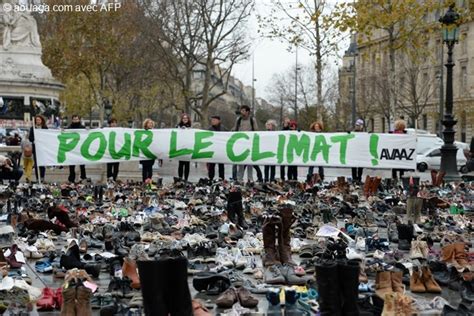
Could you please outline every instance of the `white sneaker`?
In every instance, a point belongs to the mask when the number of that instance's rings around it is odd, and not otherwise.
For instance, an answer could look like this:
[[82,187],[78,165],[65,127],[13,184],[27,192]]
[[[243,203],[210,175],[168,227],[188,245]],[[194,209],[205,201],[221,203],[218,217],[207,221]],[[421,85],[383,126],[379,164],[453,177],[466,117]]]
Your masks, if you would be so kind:
[[236,269],[244,269],[247,264],[247,257],[243,256],[242,252],[237,248],[232,248],[232,254],[234,258],[233,261],[234,265]]
[[348,247],[346,249],[346,258],[350,260],[360,260],[364,259],[365,255],[364,254],[359,252],[356,249]]
[[383,260],[383,259],[385,255],[385,253],[379,250],[375,250],[375,253],[374,251],[373,256],[374,258]]
[[415,233],[420,234],[424,233],[423,232],[423,229],[418,226],[417,224],[413,224],[413,226]]
[[356,245],[356,249],[361,251],[365,251],[366,249],[366,245],[365,238],[361,237],[357,237]]
[[227,248],[217,248],[216,253],[216,262],[217,262],[221,265],[228,268],[232,268],[234,265],[234,259],[232,255],[228,252]]

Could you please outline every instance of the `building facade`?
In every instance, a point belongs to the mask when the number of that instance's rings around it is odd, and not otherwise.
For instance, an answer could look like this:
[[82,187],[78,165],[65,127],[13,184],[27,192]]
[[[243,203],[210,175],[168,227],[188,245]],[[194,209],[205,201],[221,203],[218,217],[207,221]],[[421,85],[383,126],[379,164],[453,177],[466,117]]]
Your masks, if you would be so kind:
[[[357,117],[364,119],[367,131],[380,132],[390,132],[395,119],[404,118],[410,127],[426,130],[434,134],[439,134],[442,129],[441,121],[445,104],[446,68],[447,49],[442,40],[440,32],[432,32],[421,48],[426,55],[421,63],[413,63],[402,50],[396,52],[396,67],[394,84],[390,84],[388,51],[386,47],[388,38],[380,31],[368,46],[358,37],[357,42],[358,46],[356,52],[352,49],[348,49],[343,58],[343,64],[339,70],[339,100],[337,108],[341,125],[348,125],[347,113],[351,113],[351,103],[353,92],[351,78],[355,77],[356,109]],[[453,82],[454,104],[453,113],[457,122],[455,128],[457,141],[469,142],[474,135],[474,20],[459,26],[460,36],[459,44],[455,45],[453,57],[455,64],[453,76]],[[457,5],[473,15],[474,9],[474,1],[458,1]],[[436,23],[443,12],[436,12],[426,17]],[[396,101],[392,109],[389,104],[388,90],[395,96]],[[350,44],[353,49],[355,40]]]

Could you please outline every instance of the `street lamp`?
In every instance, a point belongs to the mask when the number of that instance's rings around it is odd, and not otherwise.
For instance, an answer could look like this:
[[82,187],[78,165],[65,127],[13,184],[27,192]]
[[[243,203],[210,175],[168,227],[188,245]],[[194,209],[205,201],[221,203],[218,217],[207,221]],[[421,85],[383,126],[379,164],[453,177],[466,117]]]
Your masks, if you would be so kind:
[[454,64],[452,55],[454,46],[458,42],[459,32],[458,28],[459,14],[454,9],[454,4],[451,4],[444,16],[439,19],[443,26],[442,32],[443,36],[443,40],[446,44],[448,49],[448,56],[447,63],[445,64],[447,71],[446,88],[445,109],[444,118],[442,122],[445,128],[443,132],[444,143],[441,149],[441,171],[445,171],[445,180],[450,181],[458,180],[459,176],[457,168],[457,163],[456,158],[457,148],[454,143],[455,135],[454,126],[457,122],[453,116],[453,70]]
[[351,34],[351,42],[349,47],[345,54],[348,56],[352,56],[353,58],[350,64],[350,68],[349,69],[352,73],[352,82],[351,84],[352,86],[350,90],[351,96],[351,117],[352,125],[350,126],[354,127],[355,126],[356,118],[356,59],[358,55],[358,49],[356,37],[356,33],[352,33],[354,34]]

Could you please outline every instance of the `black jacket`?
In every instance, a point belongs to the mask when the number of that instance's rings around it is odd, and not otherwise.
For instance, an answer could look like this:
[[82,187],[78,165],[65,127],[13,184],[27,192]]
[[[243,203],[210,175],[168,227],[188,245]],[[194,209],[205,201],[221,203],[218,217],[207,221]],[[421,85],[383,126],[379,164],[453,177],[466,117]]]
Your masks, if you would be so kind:
[[[28,138],[31,143],[34,143],[35,139],[34,132],[34,128],[32,127],[30,127]],[[41,129],[48,129],[47,126],[43,126],[45,127],[41,127]]]
[[71,123],[69,127],[67,128],[70,129],[86,129],[86,127],[79,122],[80,123]]
[[220,124],[218,126],[214,126],[212,125],[207,129],[210,131],[226,131],[226,129]]

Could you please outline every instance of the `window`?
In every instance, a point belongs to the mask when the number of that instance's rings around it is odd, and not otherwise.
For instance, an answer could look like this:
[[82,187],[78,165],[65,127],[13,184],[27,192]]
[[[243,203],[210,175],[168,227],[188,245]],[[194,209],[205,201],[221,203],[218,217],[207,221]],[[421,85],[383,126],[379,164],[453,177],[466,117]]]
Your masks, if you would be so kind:
[[433,151],[428,155],[431,157],[439,157],[441,156],[441,152],[440,149],[437,149]]
[[437,60],[441,60],[443,57],[443,47],[444,43],[439,39],[437,40],[436,41],[436,52]]
[[463,111],[461,114],[461,142],[466,142],[466,130],[467,126],[466,121],[466,111]]
[[204,78],[204,72],[199,71],[195,71],[193,74],[193,78],[196,79],[200,79]]
[[422,125],[424,130],[427,130],[428,128],[428,121],[427,114],[423,114],[422,119]]
[[385,131],[385,117],[382,117],[381,121],[382,119],[382,133],[386,132]]
[[435,77],[436,81],[433,82],[433,94],[435,98],[439,98],[440,96],[440,88],[441,72],[438,70],[436,70],[435,73]]
[[375,130],[375,125],[374,118],[371,118],[370,120],[370,124],[371,132],[374,132]]
[[468,41],[466,32],[465,34],[464,32],[461,36],[461,52],[463,55],[467,54],[467,47]]
[[465,94],[467,90],[467,66],[465,65],[464,64],[461,68],[460,89],[460,94],[461,96]]

